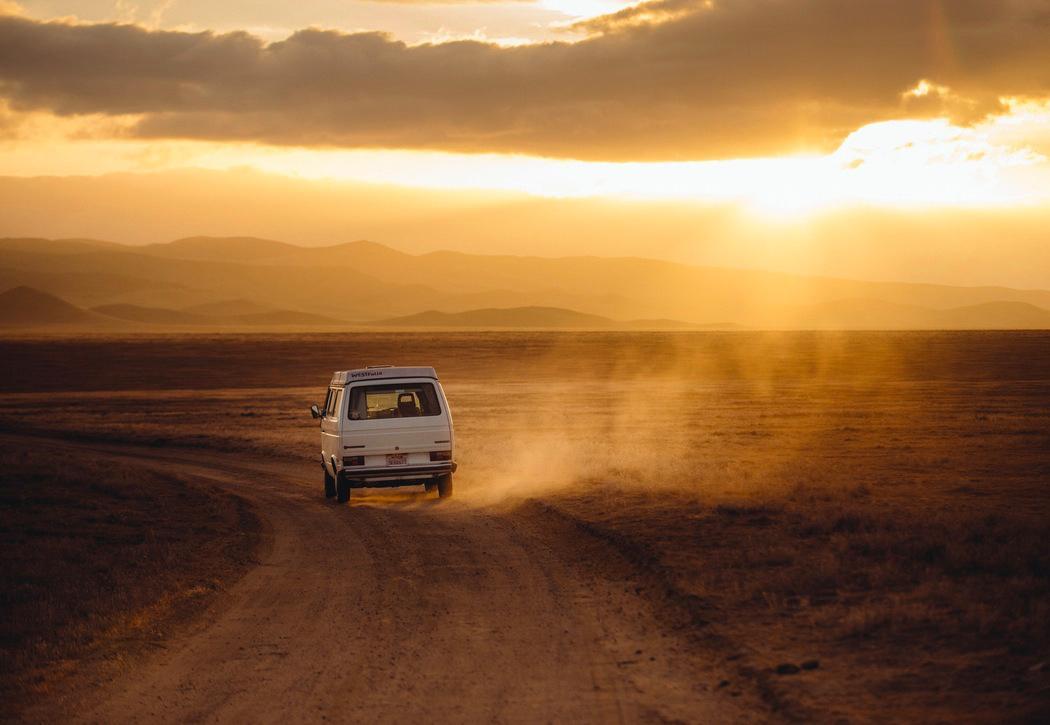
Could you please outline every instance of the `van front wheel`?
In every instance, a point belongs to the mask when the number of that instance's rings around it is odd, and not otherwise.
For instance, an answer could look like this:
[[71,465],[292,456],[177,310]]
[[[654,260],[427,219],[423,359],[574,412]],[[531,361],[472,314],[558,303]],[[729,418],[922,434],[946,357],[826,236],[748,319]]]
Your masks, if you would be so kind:
[[342,503],[346,503],[350,497],[350,485],[348,480],[342,477],[338,477],[336,482],[337,492],[337,502]]
[[440,477],[437,480],[437,485],[439,498],[448,498],[452,496],[453,486],[453,478],[451,473]]
[[336,483],[334,477],[330,476],[326,468],[324,470],[324,493],[326,498],[331,498],[336,496]]

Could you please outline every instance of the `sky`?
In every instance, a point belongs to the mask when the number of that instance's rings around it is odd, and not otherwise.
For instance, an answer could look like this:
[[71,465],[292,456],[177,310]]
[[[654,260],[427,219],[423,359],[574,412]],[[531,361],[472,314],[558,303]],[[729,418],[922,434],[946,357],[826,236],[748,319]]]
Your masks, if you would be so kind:
[[[689,261],[839,274],[1050,287],[1050,190],[1050,0],[677,0],[351,1],[53,0],[0,0],[0,176],[94,178],[100,191],[108,175],[209,171],[206,184],[222,185],[223,174],[262,173],[289,184],[320,183],[350,195],[363,184],[385,190],[368,225],[341,224],[322,233],[305,222],[296,242],[315,243],[324,235],[372,236],[410,248],[449,247],[512,254],[632,254]],[[407,232],[397,215],[404,193],[520,195],[551,208],[574,209],[563,229],[548,228],[542,244],[506,234],[499,219],[476,213],[468,234],[460,222]],[[660,233],[648,239],[640,218],[633,245],[613,233],[607,248],[585,230],[608,225],[609,209],[634,204],[636,216],[661,208]],[[79,218],[23,217],[18,228],[0,222],[0,234],[32,234],[31,226],[68,228]],[[133,243],[182,227],[153,224],[149,231],[115,230]],[[836,229],[835,265],[814,230]],[[249,213],[234,206],[224,227],[251,226]],[[197,232],[216,232],[214,219],[200,218]],[[94,221],[77,236],[98,236],[104,226]],[[293,218],[270,234],[297,228]],[[892,228],[893,240],[871,232]],[[708,223],[729,216],[734,225]]]

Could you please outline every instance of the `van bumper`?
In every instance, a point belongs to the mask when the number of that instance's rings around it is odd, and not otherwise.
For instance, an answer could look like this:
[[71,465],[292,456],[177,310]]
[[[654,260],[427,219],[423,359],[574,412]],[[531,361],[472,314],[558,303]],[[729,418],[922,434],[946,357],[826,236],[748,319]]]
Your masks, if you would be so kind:
[[436,478],[453,473],[457,470],[458,466],[456,462],[443,462],[431,464],[408,466],[372,467],[344,467],[339,471],[339,475],[350,483],[350,487],[374,487],[416,485],[429,482]]

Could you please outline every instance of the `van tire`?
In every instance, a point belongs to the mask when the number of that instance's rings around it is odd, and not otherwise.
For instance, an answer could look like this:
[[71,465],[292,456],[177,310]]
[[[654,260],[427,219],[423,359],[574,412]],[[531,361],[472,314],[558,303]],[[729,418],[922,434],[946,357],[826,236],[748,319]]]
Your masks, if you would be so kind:
[[451,473],[440,477],[437,480],[437,485],[439,498],[449,498],[452,496],[453,488],[453,478]]
[[350,497],[350,485],[348,480],[342,477],[338,477],[336,481],[337,495],[337,503],[346,503]]
[[324,470],[324,493],[326,498],[331,498],[336,496],[336,481],[328,472],[326,468]]

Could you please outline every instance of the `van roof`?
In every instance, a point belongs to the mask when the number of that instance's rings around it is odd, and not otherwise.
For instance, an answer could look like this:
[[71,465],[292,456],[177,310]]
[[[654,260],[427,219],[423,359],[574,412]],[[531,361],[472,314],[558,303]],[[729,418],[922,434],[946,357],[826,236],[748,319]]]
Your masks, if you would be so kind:
[[430,378],[436,380],[437,376],[434,368],[421,366],[409,367],[383,366],[370,366],[370,367],[334,372],[330,385],[343,385],[364,380],[400,378]]

